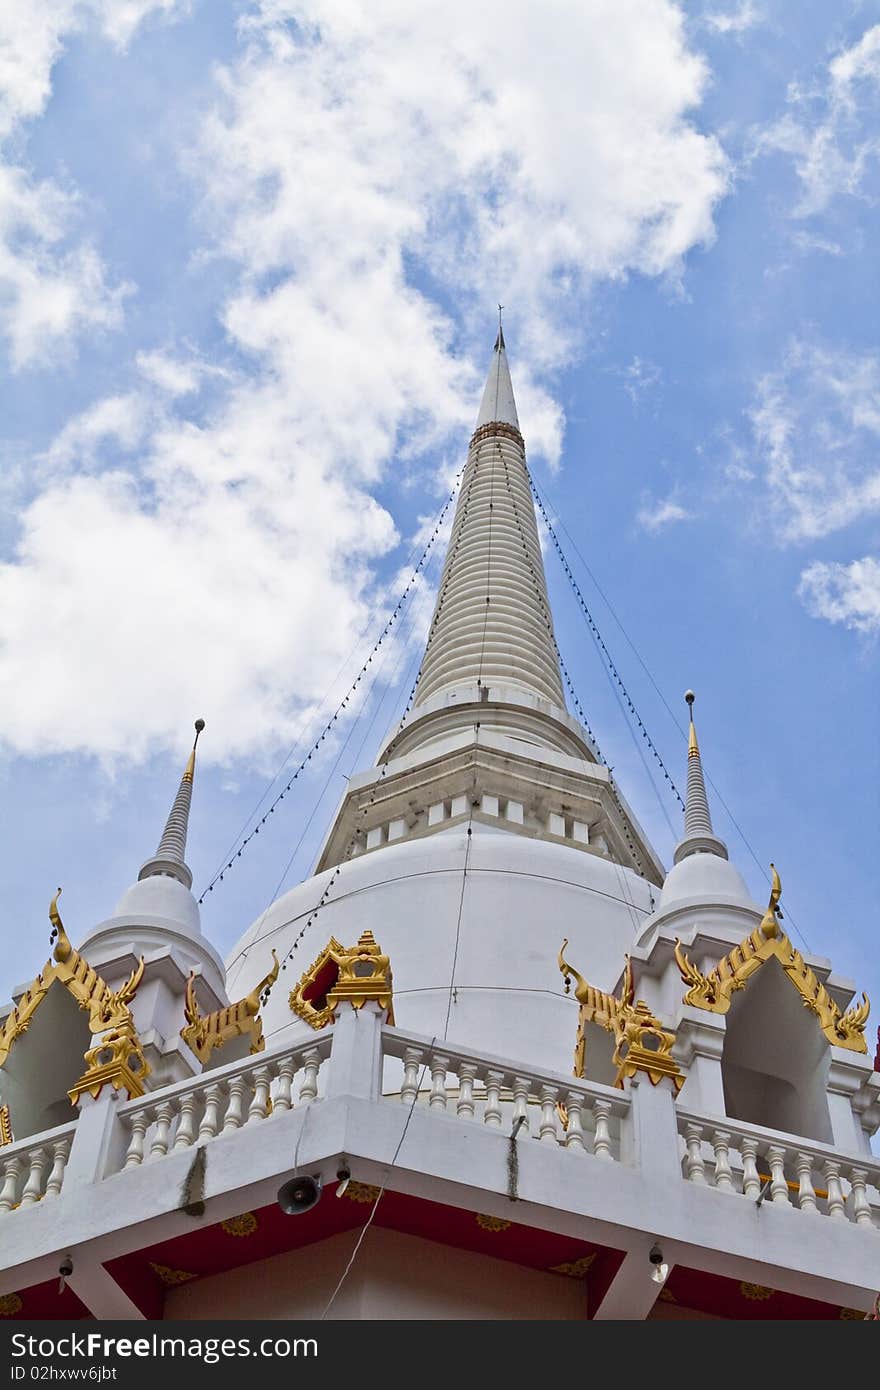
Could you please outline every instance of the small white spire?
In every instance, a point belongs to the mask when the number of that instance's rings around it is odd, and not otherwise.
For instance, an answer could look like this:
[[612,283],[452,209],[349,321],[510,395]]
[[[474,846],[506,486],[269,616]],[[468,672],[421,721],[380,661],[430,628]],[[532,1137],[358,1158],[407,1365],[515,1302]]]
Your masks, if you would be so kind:
[[475,431],[490,423],[502,423],[510,425],[519,430],[519,423],[507,357],[499,306],[499,325],[488,375],[476,424]]
[[195,740],[162,836],[155,854],[141,867],[138,877],[139,881],[155,875],[165,875],[175,878],[189,890],[192,885],[192,874],[185,861],[186,844],[195,768],[196,745],[206,722],[199,718],[195,723]]
[[693,717],[694,692],[688,689],[684,697],[689,709],[688,771],[684,825],[684,836],[675,849],[674,860],[676,864],[693,853],[708,852],[728,859],[727,846],[714,833],[705,785],[700,752]]

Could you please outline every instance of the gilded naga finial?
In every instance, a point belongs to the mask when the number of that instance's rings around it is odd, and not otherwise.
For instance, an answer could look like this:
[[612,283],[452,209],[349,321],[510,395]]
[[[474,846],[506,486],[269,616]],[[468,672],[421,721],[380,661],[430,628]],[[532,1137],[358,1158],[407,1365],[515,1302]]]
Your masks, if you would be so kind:
[[781,881],[775,866],[771,861],[770,866],[772,877],[772,885],[768,906],[760,925],[761,932],[768,939],[780,936],[779,920],[784,916],[778,905],[781,895]]

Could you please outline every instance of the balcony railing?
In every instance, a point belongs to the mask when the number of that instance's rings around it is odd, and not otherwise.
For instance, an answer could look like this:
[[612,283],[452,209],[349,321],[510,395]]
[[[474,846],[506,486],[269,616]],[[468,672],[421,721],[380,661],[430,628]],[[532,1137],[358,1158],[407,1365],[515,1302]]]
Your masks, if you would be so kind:
[[811,1215],[822,1215],[874,1228],[876,1211],[880,1211],[880,1161],[867,1154],[854,1157],[844,1156],[830,1147],[730,1119],[712,1119],[678,1106],[677,1113],[678,1130],[683,1142],[683,1175],[691,1184],[710,1185],[721,1193],[740,1193],[753,1199],[768,1200],[779,1206],[792,1206]]
[[[880,1225],[880,1161],[869,1153],[854,1154],[735,1120],[699,1114],[646,1084],[625,1091],[543,1070],[381,1024],[379,1016],[363,1010],[312,1036],[106,1108],[107,1135],[77,1141],[83,1119],[0,1148],[0,1216],[61,1194],[68,1163],[77,1165],[76,1182],[91,1182],[159,1161],[171,1152],[188,1149],[279,1119],[289,1111],[348,1096],[382,1106],[401,1105],[528,1143],[626,1165],[648,1181],[675,1174],[680,1156],[682,1179],[688,1184],[716,1190],[719,1200],[736,1195],[875,1231]],[[680,1155],[674,1152],[676,1124]]]
[[317,1098],[320,1070],[331,1054],[333,1038],[332,1029],[315,1039],[293,1044],[270,1055],[257,1055],[128,1102],[120,1108],[120,1118],[129,1133],[121,1169],[126,1170],[165,1156],[169,1151],[189,1148],[304,1105]]
[[[516,1134],[523,1133],[577,1152],[589,1152],[604,1160],[620,1160],[620,1122],[630,1108],[630,1098],[622,1092],[596,1083],[536,1071],[452,1045],[387,1027],[383,1031],[383,1057],[397,1060],[397,1067],[384,1067],[384,1091],[393,1091],[403,1104],[420,1104],[433,1113],[444,1113]],[[396,1070],[398,1088],[393,1087]]]
[[0,1149],[0,1213],[35,1204],[44,1198],[56,1196],[61,1192],[65,1171],[76,1129],[76,1124],[67,1124]]

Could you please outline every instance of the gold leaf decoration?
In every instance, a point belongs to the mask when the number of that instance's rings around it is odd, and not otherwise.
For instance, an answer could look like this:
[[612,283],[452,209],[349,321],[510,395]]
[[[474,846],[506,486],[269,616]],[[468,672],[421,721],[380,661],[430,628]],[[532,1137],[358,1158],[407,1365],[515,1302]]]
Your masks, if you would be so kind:
[[773,1297],[775,1291],[768,1287],[746,1281],[742,1281],[739,1286],[741,1295],[745,1298],[752,1301],[766,1301]]
[[839,1318],[842,1320],[865,1320],[866,1315],[863,1311],[851,1308],[843,1307],[840,1309]]
[[13,1317],[21,1310],[23,1305],[21,1297],[16,1293],[11,1293],[6,1295],[0,1296],[0,1317]]
[[172,1287],[185,1283],[197,1277],[195,1274],[182,1270],[178,1270],[150,1260],[149,1265],[164,1286]]
[[868,997],[862,994],[862,1002],[842,1012],[779,925],[777,906],[781,889],[777,872],[772,864],[773,884],[769,906],[760,925],[704,976],[685,953],[680,941],[676,940],[674,954],[683,982],[689,987],[682,1000],[686,1004],[719,1014],[726,1014],[730,1007],[732,994],[744,988],[749,979],[771,958],[776,957],[784,973],[798,991],[806,1008],[815,1016],[826,1039],[833,1045],[861,1053],[868,1052],[864,1032],[870,1009]]
[[478,1226],[487,1231],[492,1232],[499,1232],[508,1229],[513,1224],[510,1220],[483,1214],[477,1214],[475,1219]]
[[379,1187],[355,1181],[351,1181],[343,1195],[354,1202],[365,1204],[375,1202],[381,1192]]
[[253,1212],[246,1212],[221,1222],[221,1228],[227,1234],[234,1237],[245,1237],[254,1233],[258,1227],[258,1220]]
[[573,1262],[565,1262],[550,1268],[550,1272],[554,1272],[575,1279],[581,1279],[585,1278],[596,1257],[596,1253],[592,1252]]

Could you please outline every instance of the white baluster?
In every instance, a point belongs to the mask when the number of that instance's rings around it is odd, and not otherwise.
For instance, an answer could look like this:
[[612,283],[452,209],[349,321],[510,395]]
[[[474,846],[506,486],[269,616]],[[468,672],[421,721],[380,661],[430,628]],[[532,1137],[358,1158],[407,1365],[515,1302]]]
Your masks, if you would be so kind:
[[445,1110],[447,1105],[446,1076],[449,1065],[449,1059],[439,1054],[434,1054],[431,1061],[432,1087],[429,1102],[429,1108],[437,1110]]
[[273,1100],[273,1115],[288,1111],[293,1107],[292,1094],[292,1084],[296,1069],[296,1063],[292,1057],[287,1057],[278,1064],[276,1093]]
[[722,1130],[714,1130],[712,1139],[715,1161],[715,1186],[717,1190],[728,1192],[735,1191],[729,1157],[730,1133]]
[[818,1213],[818,1208],[812,1178],[813,1159],[811,1155],[799,1151],[795,1157],[795,1171],[798,1177],[798,1205],[800,1210],[812,1213]]
[[219,1128],[219,1117],[223,1094],[223,1089],[220,1083],[216,1082],[209,1086],[205,1094],[205,1107],[198,1133],[198,1139],[199,1145],[216,1136]]
[[473,1118],[475,1111],[473,1092],[474,1082],[477,1070],[477,1064],[464,1062],[458,1066],[459,1086],[459,1095],[456,1108],[457,1116],[464,1118]]
[[195,1119],[194,1121],[196,1098],[195,1093],[191,1092],[182,1096],[179,1101],[180,1115],[173,1146],[175,1150],[190,1147],[195,1137]]
[[701,1150],[702,1134],[702,1126],[692,1122],[686,1125],[686,1136],[687,1158],[686,1164],[688,1180],[699,1185],[707,1185],[707,1179]]
[[18,1154],[6,1160],[4,1167],[4,1180],[2,1190],[0,1190],[0,1211],[9,1211],[17,1205],[19,1184],[21,1172],[21,1158]]
[[38,1148],[30,1152],[29,1159],[30,1166],[26,1184],[22,1195],[21,1202],[22,1207],[34,1204],[41,1199],[43,1188],[43,1178],[48,1156],[45,1149]]
[[57,1196],[60,1192],[62,1186],[64,1173],[71,1145],[71,1139],[64,1139],[57,1142],[52,1146],[53,1164],[46,1186],[45,1197]]
[[500,1127],[502,1123],[502,1114],[499,1101],[500,1092],[504,1079],[504,1073],[490,1069],[486,1074],[485,1082],[486,1088],[486,1103],[484,1113],[484,1124],[496,1127]]
[[787,1151],[784,1146],[773,1145],[767,1148],[767,1157],[771,1173],[770,1195],[772,1203],[790,1205],[789,1193],[784,1168]]
[[249,1123],[255,1120],[265,1119],[268,1111],[268,1102],[271,1083],[271,1069],[267,1066],[261,1066],[256,1069],[253,1075],[255,1085],[254,1094],[248,1110],[247,1122]]
[[419,1083],[419,1068],[422,1061],[422,1050],[415,1048],[406,1048],[404,1052],[404,1076],[401,1091],[401,1102],[410,1106],[414,1105],[418,1093]]
[[556,1103],[558,1095],[558,1088],[545,1083],[541,1088],[540,1096],[541,1102],[541,1119],[539,1133],[539,1140],[547,1142],[557,1142],[557,1118]]
[[840,1177],[840,1164],[830,1160],[826,1160],[824,1167],[825,1178],[828,1195],[828,1216],[837,1219],[847,1219]]
[[300,1089],[299,1098],[301,1105],[313,1101],[317,1096],[317,1079],[321,1062],[320,1055],[317,1049],[311,1049],[303,1055],[303,1078]]
[[240,1127],[242,1122],[244,1095],[248,1079],[245,1075],[240,1074],[230,1078],[228,1082],[228,1101],[222,1133],[232,1132]]
[[144,1109],[136,1113],[131,1122],[131,1136],[123,1168],[128,1169],[138,1166],[144,1161],[145,1135],[150,1122],[150,1113],[148,1109]]
[[611,1110],[611,1102],[599,1099],[593,1102],[592,1110],[594,1121],[593,1152],[594,1156],[605,1161],[613,1161],[609,1125]]
[[155,1159],[163,1156],[168,1152],[170,1127],[174,1112],[173,1105],[169,1102],[163,1102],[156,1107],[156,1129],[150,1147],[150,1158]]
[[849,1179],[852,1191],[854,1219],[857,1224],[871,1227],[873,1224],[870,1203],[867,1197],[866,1188],[868,1174],[866,1169],[854,1167],[849,1170]]
[[751,1137],[744,1137],[740,1142],[740,1150],[743,1167],[743,1194],[755,1199],[760,1195],[762,1183],[757,1168],[757,1161],[758,1139]]
[[583,1096],[576,1092],[568,1092],[565,1099],[565,1103],[568,1116],[568,1123],[564,1140],[566,1148],[585,1152],[586,1148],[582,1125],[582,1116]]
[[514,1077],[513,1084],[514,1107],[513,1118],[513,1129],[517,1134],[529,1129],[528,1103],[530,1084],[527,1079],[520,1077]]

